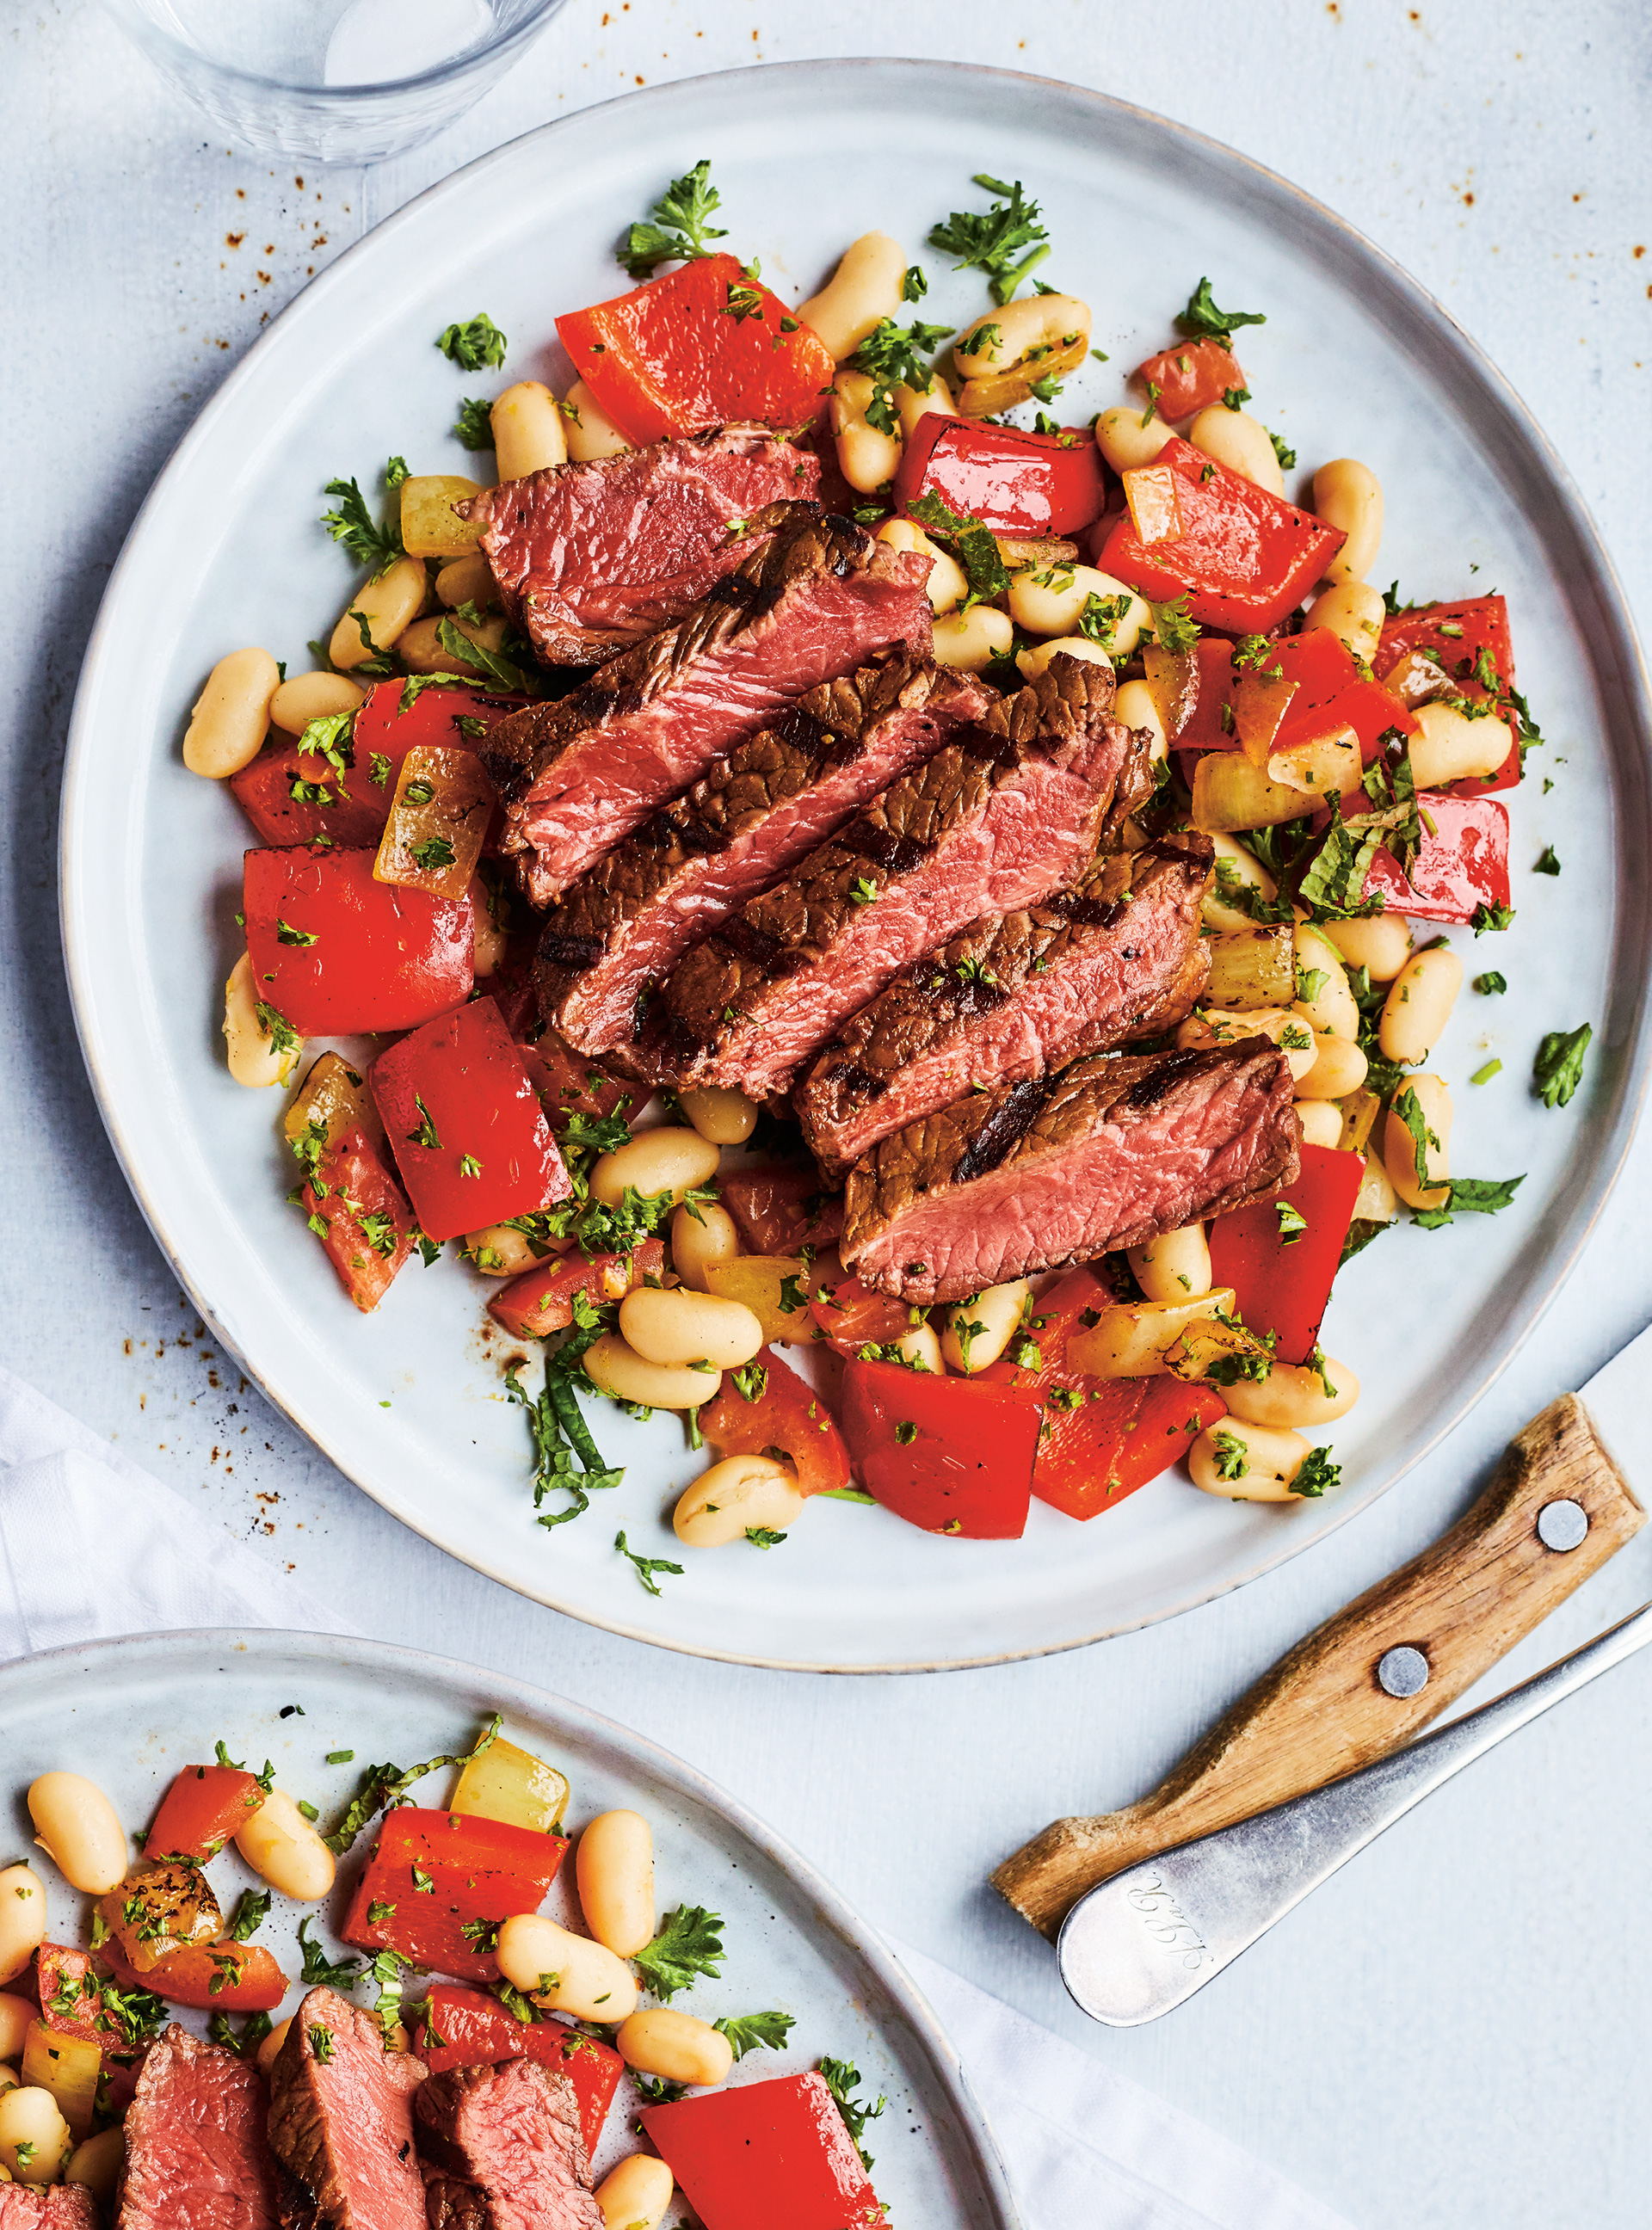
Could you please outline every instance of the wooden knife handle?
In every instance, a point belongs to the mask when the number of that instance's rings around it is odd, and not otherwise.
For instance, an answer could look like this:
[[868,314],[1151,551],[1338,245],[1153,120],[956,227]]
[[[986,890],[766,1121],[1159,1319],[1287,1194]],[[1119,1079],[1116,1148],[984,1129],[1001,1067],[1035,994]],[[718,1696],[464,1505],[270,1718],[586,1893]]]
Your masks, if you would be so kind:
[[[1437,1544],[1372,1588],[1300,1643],[1255,1685],[1152,1794],[1110,1815],[1060,1820],[999,1866],[991,1880],[1010,1904],[1050,1938],[1081,1894],[1127,1867],[1342,1776],[1402,1745],[1460,1696],[1642,1527],[1647,1515],[1606,1453],[1576,1396],[1564,1395],[1516,1436],[1488,1490]],[[1428,1682],[1413,1698],[1391,1697],[1376,1677],[1378,1660],[1398,1644],[1420,1649],[1429,1663]],[[1590,1525],[1579,1546],[1560,1553],[1546,1547],[1536,1531],[1539,1511],[1560,1498],[1581,1505]]]

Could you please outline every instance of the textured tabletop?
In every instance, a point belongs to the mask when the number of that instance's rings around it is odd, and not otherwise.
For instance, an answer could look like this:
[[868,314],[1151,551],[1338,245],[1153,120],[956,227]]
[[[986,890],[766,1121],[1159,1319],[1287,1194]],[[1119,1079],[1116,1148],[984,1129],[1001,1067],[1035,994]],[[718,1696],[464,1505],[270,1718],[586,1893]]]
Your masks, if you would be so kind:
[[[374,1634],[513,1670],[638,1727],[725,1782],[816,1859],[867,1914],[1266,2156],[1361,2225],[1421,2230],[1627,2230],[1645,2221],[1652,2144],[1642,2101],[1652,1962],[1638,1919],[1652,1821],[1652,1666],[1622,1669],[1480,1763],[1330,1884],[1217,1984],[1160,2026],[1120,2035],[1090,2027],[1064,1997],[1048,1949],[984,1886],[989,1867],[1049,1816],[1131,1800],[1292,1640],[1436,1536],[1480,1487],[1507,1435],[1652,1317],[1652,1147],[1643,1141],[1571,1282],[1520,1358],[1445,1451],[1313,1554],[1187,1617],[1084,1652],[997,1670],[895,1679],[779,1676],[673,1658],[585,1629],[469,1574],[383,1516],[246,1387],[171,1283],[108,1151],[75,1044],[58,951],[54,858],[63,734],[87,631],[126,526],[169,450],[264,323],[371,224],[473,155],[573,107],[665,79],[806,55],[917,53],[1018,68],[1097,87],[1195,126],[1282,171],[1358,226],[1433,290],[1514,382],[1582,486],[1643,624],[1652,609],[1652,498],[1646,438],[1652,330],[1652,54],[1636,0],[1500,10],[1468,0],[1257,0],[1240,9],[1171,0],[1144,11],[1081,0],[929,6],[573,0],[516,74],[435,145],[378,171],[307,173],[230,148],[165,90],[87,0],[27,0],[0,29],[8,403],[0,433],[12,585],[0,709],[8,810],[0,998],[0,1357]],[[1652,1550],[1643,1537],[1517,1653],[1494,1685],[1545,1661],[1652,1594]],[[1550,736],[1565,738],[1566,706],[1537,707]]]

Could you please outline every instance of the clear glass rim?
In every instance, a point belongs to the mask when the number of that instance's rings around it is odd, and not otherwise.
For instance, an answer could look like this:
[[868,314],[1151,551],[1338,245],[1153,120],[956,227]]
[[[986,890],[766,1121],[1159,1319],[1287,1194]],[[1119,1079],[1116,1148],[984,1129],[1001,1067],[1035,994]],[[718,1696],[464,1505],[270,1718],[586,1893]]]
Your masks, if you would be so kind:
[[356,86],[326,86],[272,77],[221,61],[176,37],[132,0],[100,0],[100,4],[125,28],[140,48],[160,47],[184,66],[206,70],[219,79],[267,93],[291,96],[339,108],[358,106],[456,81],[501,58],[534,36],[565,0],[539,0],[531,18],[487,44],[411,76]]

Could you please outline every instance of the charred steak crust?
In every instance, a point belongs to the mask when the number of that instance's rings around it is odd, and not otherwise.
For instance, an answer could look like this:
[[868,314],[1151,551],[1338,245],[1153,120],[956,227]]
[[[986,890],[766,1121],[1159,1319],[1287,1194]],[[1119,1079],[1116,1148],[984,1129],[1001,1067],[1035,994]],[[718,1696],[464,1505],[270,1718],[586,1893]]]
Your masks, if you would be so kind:
[[117,2214],[121,2230],[190,2230],[190,2226],[222,2226],[222,2230],[275,2230],[279,2221],[277,2168],[266,2138],[267,2092],[261,2075],[235,2053],[201,2040],[173,2023],[149,2046],[125,2121],[126,2148]]
[[268,2142],[281,2169],[281,2220],[284,2230],[425,2230],[425,2203],[413,2142],[411,2096],[426,2079],[425,2064],[410,2053],[387,2053],[378,2020],[332,1988],[319,1986],[303,1998],[271,2071]]
[[514,856],[529,898],[544,905],[742,738],[761,727],[781,706],[830,675],[900,641],[927,653],[930,615],[922,560],[876,542],[854,522],[796,504],[771,538],[710,589],[678,622],[612,659],[560,700],[524,707],[491,730],[481,753],[504,803],[503,852]]
[[922,1304],[960,1299],[988,1285],[1145,1242],[1163,1232],[1276,1195],[1298,1175],[1300,1139],[1288,1060],[1268,1040],[1257,1036],[1216,1049],[1089,1056],[1059,1073],[969,1097],[883,1139],[849,1173],[841,1259],[869,1286]]
[[546,918],[535,965],[541,1015],[585,1050],[596,1054],[635,1033],[638,995],[745,898],[781,875],[903,770],[933,753],[954,728],[984,713],[992,700],[984,686],[899,648],[842,678],[818,686],[715,763],[687,792],[661,809],[575,883]]
[[[983,880],[1000,869],[999,843],[1014,848],[1007,893],[1016,904],[1065,880],[1100,846],[1114,842],[1128,813],[1151,792],[1145,738],[1110,719],[1114,684],[1109,668],[1060,657],[1032,684],[992,705],[984,719],[884,792],[774,888],[753,899],[681,962],[662,989],[659,1060],[662,1073],[682,1083],[736,1084],[758,1096],[784,1088],[820,1039],[880,990],[921,951],[955,932],[978,909]],[[803,1000],[792,983],[807,979]]]
[[[431,2230],[469,2230],[473,2220],[481,2230],[602,2230],[603,2214],[590,2194],[591,2175],[576,2093],[567,2076],[525,2058],[494,2066],[464,2066],[429,2078],[414,2100],[419,2144],[424,2159]],[[468,2214],[455,2186],[467,2187],[481,2199],[481,2213]]]
[[481,544],[509,614],[526,630],[540,656],[552,664],[594,664],[679,617],[722,576],[745,561],[765,535],[784,521],[785,503],[815,497],[820,477],[819,460],[760,425],[734,425],[662,441],[605,459],[562,464],[485,492],[460,509],[481,531]]
[[1164,1031],[1191,1011],[1209,973],[1209,957],[1199,935],[1200,904],[1210,883],[1214,846],[1205,835],[1188,832],[1154,838],[1139,851],[1102,855],[1077,883],[1026,908],[979,918],[946,944],[905,970],[823,1049],[792,1096],[807,1143],[828,1174],[840,1174],[881,1137],[975,1089],[1041,1074],[1087,1054]]

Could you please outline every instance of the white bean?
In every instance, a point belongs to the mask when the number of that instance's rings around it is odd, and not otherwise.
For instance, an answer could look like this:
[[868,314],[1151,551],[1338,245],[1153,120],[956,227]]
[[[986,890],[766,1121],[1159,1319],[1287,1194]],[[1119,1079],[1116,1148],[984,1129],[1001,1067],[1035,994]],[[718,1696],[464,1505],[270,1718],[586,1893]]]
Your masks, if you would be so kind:
[[262,746],[269,727],[271,700],[281,682],[278,663],[266,649],[249,648],[227,654],[215,665],[194,706],[183,745],[184,762],[191,772],[215,780],[225,779],[249,764]]
[[567,462],[566,422],[552,391],[541,383],[527,379],[508,387],[492,405],[489,417],[499,478],[501,483],[521,480],[534,473]]
[[755,1313],[740,1302],[683,1288],[667,1289],[645,1286],[634,1287],[620,1304],[618,1330],[630,1347],[644,1362],[669,1370],[708,1362],[720,1370],[738,1368],[752,1360],[764,1344],[763,1325]]
[[1322,935],[1337,949],[1348,968],[1365,968],[1372,983],[1390,982],[1401,972],[1412,951],[1410,927],[1403,914],[1386,912],[1378,915],[1320,925]]
[[1231,1414],[1198,1436],[1189,1453],[1189,1466],[1195,1485],[1208,1494],[1236,1500],[1286,1501],[1293,1498],[1291,1482],[1311,1452],[1311,1443],[1294,1432],[1252,1424]]
[[299,1057],[295,1050],[281,1051],[258,1015],[259,1000],[249,954],[242,952],[225,984],[225,1005],[223,1031],[226,1041],[229,1073],[237,1083],[252,1088],[286,1084]]
[[1250,916],[1220,897],[1223,884],[1237,883],[1256,892],[1270,904],[1277,895],[1277,885],[1252,854],[1225,832],[1218,832],[1212,835],[1216,872],[1211,892],[1202,903],[1203,919],[1210,926],[1234,932],[1255,927]]
[[1117,474],[1152,463],[1172,435],[1172,429],[1156,415],[1150,415],[1144,424],[1142,412],[1128,406],[1117,406],[1100,413],[1095,424],[1095,440],[1106,463]]
[[576,1855],[577,1884],[581,1911],[595,1938],[620,1958],[632,1958],[652,1940],[656,1929],[652,1834],[649,1821],[634,1810],[620,1808],[600,1814],[588,1824],[579,1838]]
[[252,1870],[278,1892],[300,1902],[313,1903],[327,1896],[333,1885],[336,1869],[332,1853],[292,1798],[281,1790],[273,1788],[259,1809],[252,1814],[234,1837],[238,1852]]
[[1120,723],[1132,730],[1146,731],[1151,737],[1150,763],[1164,762],[1169,751],[1167,733],[1155,697],[1145,680],[1134,680],[1121,683],[1115,695],[1114,715]]
[[21,1975],[47,1932],[47,1902],[43,1884],[28,1864],[18,1862],[0,1869],[0,1986]]
[[1235,1012],[1212,1009],[1197,1010],[1178,1027],[1178,1047],[1231,1044],[1257,1034],[1268,1037],[1284,1053],[1294,1081],[1308,1075],[1318,1058],[1319,1046],[1303,1019],[1291,1008],[1263,1008]]
[[495,1955],[504,1978],[543,2007],[603,2024],[622,2024],[636,2008],[638,1986],[629,1968],[605,1946],[567,1930],[543,1915],[532,1914],[508,1917],[500,1927]]
[[[1368,1057],[1357,1044],[1346,1037],[1327,1033],[1315,1034],[1316,1058],[1312,1067],[1294,1081],[1294,1092],[1299,1102],[1339,1100],[1365,1086],[1369,1068]],[[1299,1002],[1295,1011],[1306,1016],[1306,1002]]]
[[444,561],[438,570],[434,588],[437,600],[446,609],[456,611],[462,604],[472,603],[483,611],[497,610],[500,605],[498,587],[485,553],[477,551]]
[[280,683],[269,702],[270,724],[286,733],[300,736],[311,721],[352,710],[365,699],[365,691],[344,676],[318,670]]
[[707,1273],[711,1267],[736,1259],[740,1252],[739,1234],[732,1217],[722,1208],[706,1202],[691,1208],[685,1204],[674,1210],[670,1229],[670,1248],[673,1266],[684,1287],[706,1293],[711,1289]]
[[941,1341],[942,1353],[950,1369],[966,1375],[977,1374],[1001,1357],[1020,1324],[1032,1291],[1028,1279],[1021,1279],[988,1288],[948,1311]]
[[70,2130],[51,2092],[41,2086],[20,2085],[0,2095],[0,2162],[16,2182],[39,2187],[57,2182],[71,2145]]
[[1369,467],[1351,458],[1333,460],[1318,469],[1313,477],[1313,509],[1326,523],[1343,532],[1346,538],[1324,576],[1333,583],[1363,581],[1375,560],[1381,542],[1384,516],[1382,486]]
[[1275,1363],[1266,1378],[1259,1382],[1239,1381],[1223,1390],[1230,1414],[1246,1421],[1268,1428],[1301,1430],[1316,1428],[1338,1420],[1353,1408],[1361,1391],[1358,1377],[1347,1364],[1326,1357],[1322,1368]]
[[939,371],[932,373],[928,388],[917,390],[903,382],[894,389],[894,396],[900,421],[903,439],[909,440],[923,417],[931,414],[956,417],[958,414],[952,393],[945,377]]
[[440,639],[444,626],[476,647],[495,653],[501,653],[508,623],[501,613],[477,621],[437,614],[418,619],[403,631],[397,642],[397,654],[403,665],[416,673],[437,674],[453,673],[458,661]]
[[618,2162],[592,2194],[603,2214],[604,2230],[658,2230],[670,2205],[674,2188],[673,2175],[664,2161],[653,2155],[637,2153]]
[[1126,1250],[1129,1265],[1147,1300],[1172,1304],[1206,1294],[1213,1289],[1210,1258],[1204,1224],[1197,1223],[1160,1235],[1142,1247]]
[[38,1842],[73,1887],[86,1893],[102,1896],[115,1888],[124,1878],[128,1866],[127,1836],[109,1799],[94,1783],[76,1773],[58,1770],[39,1776],[29,1789],[27,1801]]
[[621,454],[633,446],[608,417],[582,380],[575,382],[560,406],[565,421],[568,456],[573,461],[590,461]]
[[996,659],[1006,656],[1013,648],[1014,627],[1007,614],[986,604],[977,604],[964,613],[938,620],[933,628],[933,656],[936,663],[957,670],[980,672]]
[[901,438],[871,424],[866,414],[874,396],[874,384],[869,374],[842,369],[836,376],[830,405],[830,418],[840,469],[851,487],[861,493],[874,493],[891,481],[901,461]]
[[911,1366],[934,1375],[945,1375],[940,1340],[932,1325],[925,1321],[909,1327],[894,1344],[899,1354]]
[[0,2062],[18,2059],[23,2049],[29,2024],[38,2017],[35,2008],[29,2000],[12,1994],[0,1992]]
[[487,1276],[512,1277],[532,1268],[538,1260],[525,1234],[511,1226],[502,1225],[479,1229],[465,1235],[461,1249],[475,1267]]
[[589,1172],[590,1196],[607,1206],[619,1207],[628,1185],[646,1197],[668,1191],[679,1204],[689,1190],[706,1185],[715,1174],[720,1159],[719,1148],[691,1129],[666,1126],[639,1132],[620,1147],[599,1157]]
[[1016,667],[1025,680],[1031,681],[1046,671],[1058,654],[1068,655],[1081,662],[1096,664],[1113,671],[1113,661],[1100,646],[1083,637],[1071,637],[1038,643],[1016,654]]
[[963,570],[951,556],[933,544],[916,524],[903,519],[888,519],[878,531],[877,538],[897,549],[920,553],[932,560],[926,590],[933,612],[938,615],[952,612],[967,594],[968,583]]
[[1450,783],[1467,778],[1484,778],[1497,771],[1507,758],[1511,747],[1509,729],[1494,712],[1474,719],[1453,705],[1442,701],[1421,705],[1414,713],[1420,732],[1410,738],[1409,757],[1417,790],[1438,790]]
[[255,2063],[261,2072],[268,2077],[290,2032],[294,2016],[289,2016],[278,2023],[259,2046],[255,2057]]
[[827,285],[797,307],[797,318],[814,330],[836,364],[855,353],[883,319],[896,319],[900,313],[907,261],[904,248],[889,235],[874,230],[856,239],[844,253]]
[[733,2065],[732,2047],[726,2035],[702,2020],[666,2006],[634,2012],[622,2025],[615,2039],[615,2046],[628,2066],[641,2072],[699,2087],[711,2087],[725,2081]]
[[599,1390],[618,1400],[652,1408],[678,1410],[695,1409],[715,1398],[721,1386],[721,1372],[715,1370],[703,1372],[687,1368],[665,1368],[653,1364],[636,1354],[617,1333],[601,1334],[581,1359],[586,1374]]
[[1363,581],[1345,581],[1326,589],[1308,609],[1305,630],[1321,628],[1334,634],[1355,657],[1370,664],[1379,643],[1386,610],[1381,593]]
[[1248,412],[1218,404],[1202,409],[1193,417],[1187,437],[1191,443],[1223,466],[1282,499],[1285,491],[1283,472],[1266,428]]
[[732,1087],[698,1087],[686,1089],[679,1095],[682,1111],[700,1138],[718,1146],[743,1144],[754,1129],[759,1110],[758,1103],[743,1092]]
[[1079,298],[1056,293],[1042,295],[1033,293],[984,313],[960,337],[954,346],[955,361],[965,379],[978,378],[1051,355],[1081,337],[1087,345],[1093,319],[1089,306]]
[[[422,609],[428,586],[428,575],[423,559],[408,555],[393,563],[386,571],[361,586],[334,628],[327,651],[333,666],[348,671],[395,645]],[[366,620],[371,647],[362,639],[360,619]]]
[[123,2130],[118,2126],[107,2129],[83,2141],[73,2152],[64,2170],[64,2182],[87,2188],[103,2203],[113,2201],[126,2159],[126,2142]]
[[1125,583],[1092,566],[1056,563],[1021,568],[1011,576],[1007,601],[1011,619],[1027,633],[1040,637],[1064,637],[1072,635],[1092,597],[1125,605],[1121,615],[1109,625],[1110,641],[1106,645],[1120,661],[1135,652],[1142,631],[1152,624],[1147,603]]
[[[1317,1034],[1331,1034],[1353,1041],[1359,1034],[1360,1013],[1348,982],[1341,955],[1317,925],[1298,924],[1294,933],[1298,993],[1297,1011],[1304,1015]],[[1304,984],[1313,985],[1311,996]]]
[[805,1503],[791,1466],[759,1453],[731,1456],[710,1466],[680,1497],[674,1513],[674,1530],[686,1545],[705,1548],[741,1540],[752,1531],[784,1531],[801,1514]]
[[1343,1122],[1341,1112],[1330,1099],[1304,1099],[1298,1095],[1296,1112],[1303,1140],[1307,1144],[1334,1150],[1340,1146]]
[[7,2066],[0,2066],[0,2093],[18,2086],[19,2079],[16,2070]]
[[1402,1114],[1391,1106],[1384,1120],[1381,1157],[1394,1190],[1410,1208],[1428,1209],[1443,1206],[1449,1196],[1449,1144],[1454,1112],[1449,1088],[1442,1079],[1430,1074],[1419,1074],[1408,1079],[1408,1088],[1419,1109],[1427,1142],[1419,1169],[1416,1142]]
[[1447,947],[1436,947],[1414,955],[1393,982],[1384,1002],[1378,1033],[1380,1049],[1387,1059],[1413,1067],[1425,1062],[1450,1015],[1463,981],[1463,963]]

